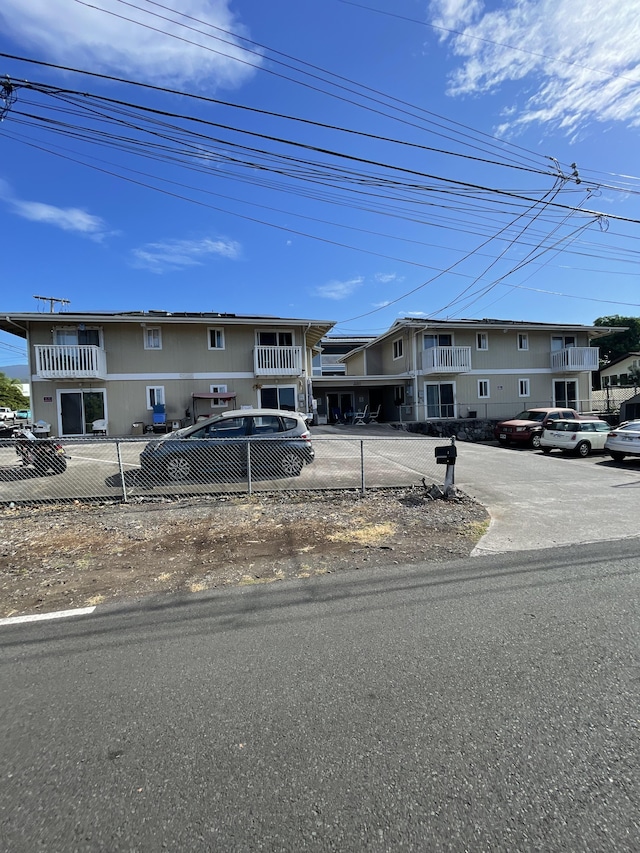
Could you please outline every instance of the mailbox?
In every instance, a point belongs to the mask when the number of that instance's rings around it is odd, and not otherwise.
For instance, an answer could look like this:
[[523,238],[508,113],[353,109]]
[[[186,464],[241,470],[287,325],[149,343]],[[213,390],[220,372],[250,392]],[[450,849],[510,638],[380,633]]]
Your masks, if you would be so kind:
[[455,464],[457,453],[457,449],[455,445],[451,444],[451,445],[441,446],[435,447],[435,455],[437,464]]

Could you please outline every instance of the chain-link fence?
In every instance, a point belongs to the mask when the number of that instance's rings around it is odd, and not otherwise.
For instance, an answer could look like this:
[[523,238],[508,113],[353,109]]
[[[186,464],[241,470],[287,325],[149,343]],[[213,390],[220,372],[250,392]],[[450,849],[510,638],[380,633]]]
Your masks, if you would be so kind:
[[345,489],[365,492],[367,488],[402,487],[426,483],[442,485],[446,467],[435,462],[435,448],[448,440],[403,433],[397,437],[314,437],[312,442],[301,439],[255,439],[227,440],[120,438],[41,439],[36,442],[24,442],[14,438],[0,441],[0,504],[36,504],[45,502],[162,500],[180,496],[245,493],[265,491]]

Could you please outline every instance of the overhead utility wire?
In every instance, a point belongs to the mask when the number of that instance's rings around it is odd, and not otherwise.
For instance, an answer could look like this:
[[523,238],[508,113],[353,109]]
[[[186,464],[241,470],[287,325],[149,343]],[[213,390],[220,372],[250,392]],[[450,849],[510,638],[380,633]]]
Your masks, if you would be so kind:
[[[503,190],[469,182],[452,179],[400,166],[386,164],[379,161],[348,154],[271,135],[245,129],[240,132],[249,136],[267,140],[307,151],[323,154],[356,163],[390,170],[417,177],[440,181],[453,186],[471,188],[478,191],[489,192],[507,198],[516,198],[531,204],[533,200],[524,194]],[[178,118],[201,125],[237,132],[238,128],[221,123],[169,111],[135,104],[119,99],[93,95],[51,85],[23,80],[15,84],[19,87],[34,90],[54,97],[63,94],[73,95],[83,98],[93,98],[102,102],[137,109],[144,113],[162,117]],[[640,220],[613,214],[607,214],[608,219],[640,224]],[[575,207],[554,202],[553,207],[562,210],[574,210]],[[599,217],[603,217],[602,211],[586,210],[582,212]]]
[[385,10],[374,8],[349,0],[338,0],[338,2],[378,14],[396,18],[425,27],[455,35],[472,40],[504,48],[566,65],[573,66],[610,78],[626,80],[633,83],[638,84],[640,80],[623,75],[605,71],[573,61],[530,50],[525,48],[494,41],[483,37],[459,31]]
[[[310,77],[368,100],[399,112],[425,121],[425,119],[417,115],[415,111],[430,116],[435,116],[443,121],[447,121],[451,124],[470,130],[475,134],[491,141],[491,147],[497,148],[504,154],[505,144],[510,148],[532,154],[538,159],[550,159],[510,142],[506,142],[483,132],[469,127],[461,123],[450,120],[405,101],[347,78],[284,53],[273,49],[265,45],[258,43],[238,34],[158,3],[149,4],[181,16],[186,19],[231,36],[236,42],[230,42],[196,28],[191,27],[179,21],[162,16],[129,2],[125,0],[116,0],[120,3],[148,15],[153,16],[193,31],[202,36],[215,39],[236,48],[238,41],[246,42],[278,56],[283,56],[301,65],[342,81],[359,88],[354,89],[333,82],[299,68],[269,57],[269,61]],[[312,87],[315,90],[359,108],[364,109],[418,129],[424,129],[423,127],[414,123],[388,114],[329,92]],[[117,17],[139,26],[160,32],[168,37],[182,39],[174,33],[149,26],[140,21],[120,16],[116,13],[88,3],[83,0],[75,0],[80,4],[101,12]],[[474,144],[464,143],[470,147],[485,151],[489,145],[466,132],[460,135],[473,140]],[[259,71],[273,74],[270,68],[245,62],[236,57],[216,51],[212,51],[218,54],[254,67]],[[430,132],[452,141],[458,141],[447,133],[431,130]],[[244,51],[259,56],[262,60],[263,54],[248,48],[242,47]],[[202,49],[210,50],[203,45],[187,40],[189,44]],[[286,77],[284,78],[297,85],[307,85],[300,81]],[[375,93],[379,98],[371,97],[357,90]],[[429,118],[428,123],[438,127],[445,127]],[[400,104],[404,107],[410,107],[414,112],[394,106],[394,104]],[[388,104],[380,100],[380,97],[385,98],[393,103]],[[483,142],[485,149],[474,143]]]
[[[289,121],[381,142],[386,142],[414,149],[502,167],[545,176],[555,176],[556,171],[550,168],[538,169],[478,157],[474,155],[460,153],[408,141],[329,124],[276,112],[183,92],[127,79],[73,68],[21,57],[0,52],[1,57],[79,74],[174,95],[178,95],[204,102],[239,110]],[[65,93],[92,97],[86,93],[42,83],[35,83],[24,80],[11,80],[10,84],[14,90],[18,87],[31,88],[44,94]],[[229,129],[238,129],[175,113],[155,111],[159,114],[174,117],[178,116],[194,121],[198,121]],[[102,100],[107,100],[114,104],[133,106],[138,109],[151,109],[102,96]]]

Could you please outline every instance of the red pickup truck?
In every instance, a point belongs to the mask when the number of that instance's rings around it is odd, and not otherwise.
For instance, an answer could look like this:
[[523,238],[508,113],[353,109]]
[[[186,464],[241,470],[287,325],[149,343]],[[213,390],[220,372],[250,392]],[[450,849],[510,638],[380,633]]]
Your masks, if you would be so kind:
[[499,422],[494,429],[494,435],[500,444],[507,445],[511,443],[523,445],[527,444],[536,449],[540,447],[540,440],[543,430],[549,421],[560,419],[581,419],[581,415],[573,409],[553,407],[544,407],[540,408],[532,408],[521,412],[511,419]]

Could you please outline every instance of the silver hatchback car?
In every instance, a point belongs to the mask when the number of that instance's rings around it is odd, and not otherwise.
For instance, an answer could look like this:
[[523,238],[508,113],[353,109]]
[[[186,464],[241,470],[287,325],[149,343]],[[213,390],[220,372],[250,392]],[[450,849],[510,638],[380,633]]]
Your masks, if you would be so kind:
[[244,409],[228,411],[168,434],[147,444],[140,455],[142,476],[180,481],[196,479],[219,480],[243,475],[247,470],[269,472],[275,476],[292,477],[300,475],[302,468],[315,460],[309,429],[300,414],[291,411],[262,409]]
[[544,429],[540,439],[540,448],[544,454],[549,454],[553,448],[567,452],[572,452],[581,457],[586,457],[594,450],[603,451],[608,434],[611,428],[608,423],[599,419],[587,419],[575,420],[553,420]]

